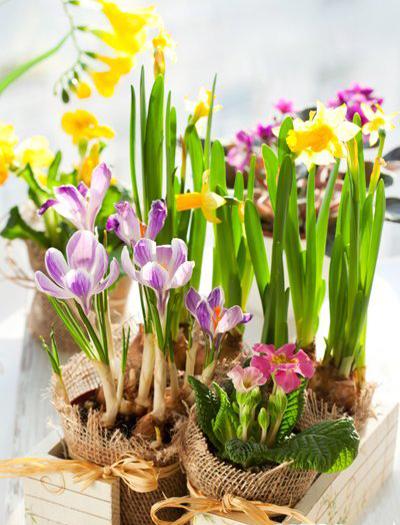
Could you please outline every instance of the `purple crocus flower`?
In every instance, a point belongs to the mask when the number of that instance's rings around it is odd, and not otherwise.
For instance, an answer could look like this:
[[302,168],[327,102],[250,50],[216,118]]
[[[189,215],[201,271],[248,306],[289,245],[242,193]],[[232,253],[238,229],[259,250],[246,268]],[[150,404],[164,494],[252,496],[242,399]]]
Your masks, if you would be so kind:
[[185,305],[188,310],[198,322],[201,328],[212,340],[216,349],[220,346],[223,334],[228,332],[238,325],[247,323],[251,320],[252,315],[248,313],[243,313],[242,309],[237,305],[227,309],[224,305],[225,300],[223,291],[221,287],[215,287],[207,297],[203,297],[194,289],[190,288],[185,297]]
[[133,249],[133,261],[131,260],[127,246],[125,246],[122,252],[121,259],[122,266],[126,274],[144,286],[152,288],[156,292],[158,303],[158,308],[162,317],[165,313],[166,304],[170,289],[179,288],[187,284],[191,278],[195,262],[187,260],[187,245],[180,239],[174,238],[170,245],[163,245],[157,246],[154,240],[148,239],[142,239],[137,242]]
[[69,221],[79,230],[85,230],[94,231],[96,218],[100,210],[111,180],[111,172],[105,163],[102,163],[95,168],[92,175],[90,189],[81,181],[77,187],[70,184],[59,186],[54,188],[55,198],[47,200],[38,211],[38,215],[42,215],[52,206],[56,212]]
[[154,240],[164,225],[167,214],[166,203],[162,200],[157,200],[152,203],[149,215],[148,226],[138,219],[134,209],[128,201],[122,201],[114,205],[117,213],[110,216],[107,221],[106,225],[107,231],[114,231],[117,236],[127,245],[133,247],[141,238],[148,238]]
[[359,83],[353,82],[350,87],[337,92],[336,97],[328,102],[328,107],[337,107],[346,104],[347,108],[347,112],[346,116],[347,120],[352,121],[355,114],[358,113],[361,119],[362,125],[368,122],[368,119],[363,112],[361,106],[362,102],[371,105],[377,104],[381,105],[384,99],[374,94],[374,89],[368,86],[364,86]]
[[76,299],[82,306],[86,314],[89,313],[93,296],[100,293],[111,286],[117,279],[119,275],[119,266],[117,261],[114,257],[110,265],[109,274],[105,277],[108,267],[108,256],[105,248],[90,231],[79,231],[74,233],[68,242],[66,248],[67,261],[61,251],[51,247],[45,253],[45,264],[49,277],[39,270],[34,274],[37,287],[40,291],[58,299]]

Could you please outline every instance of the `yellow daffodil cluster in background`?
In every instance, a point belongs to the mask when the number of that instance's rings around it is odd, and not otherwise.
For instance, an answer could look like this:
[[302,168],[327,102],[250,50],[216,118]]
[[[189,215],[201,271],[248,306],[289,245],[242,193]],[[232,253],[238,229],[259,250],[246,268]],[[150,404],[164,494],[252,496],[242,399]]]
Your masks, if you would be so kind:
[[[154,53],[154,71],[156,75],[165,73],[165,60],[164,55],[168,54],[174,59],[175,43],[169,34],[165,32],[162,20],[154,7],[140,7],[129,10],[122,10],[116,2],[104,0],[93,0],[93,5],[97,5],[104,16],[107,25],[103,28],[73,25],[74,41],[79,53],[77,63],[63,75],[57,85],[62,88],[62,99],[67,102],[69,98],[69,92],[74,94],[79,98],[86,98],[91,95],[93,85],[99,94],[105,97],[113,96],[116,86],[122,77],[130,73],[136,62],[137,55],[153,47]],[[107,51],[101,52],[92,50],[80,49],[77,30],[94,36],[101,41]],[[74,5],[66,5],[66,9],[72,20],[74,14],[72,10]],[[75,6],[81,6],[78,1]],[[155,32],[154,36],[148,33]]]
[[77,145],[80,157],[80,163],[77,167],[78,175],[78,180],[82,180],[89,187],[93,169],[100,163],[100,155],[105,146],[103,139],[112,139],[116,133],[108,126],[99,124],[98,119],[91,113],[85,110],[77,109],[76,111],[64,113],[61,123],[63,131],[71,136],[73,143]]
[[369,135],[369,140],[370,146],[374,146],[378,142],[380,130],[389,131],[393,130],[395,126],[393,122],[394,118],[400,113],[396,112],[389,114],[385,114],[382,108],[379,104],[370,105],[362,102],[361,108],[368,121],[363,127],[362,130],[363,134]]
[[183,211],[191,209],[201,209],[203,214],[207,221],[216,224],[221,222],[216,215],[216,210],[225,204],[226,200],[221,196],[214,192],[210,191],[209,186],[209,170],[206,170],[203,175],[202,192],[190,192],[183,194],[176,195],[176,207],[177,211]]
[[4,184],[11,172],[16,172],[29,164],[30,167],[41,183],[44,182],[45,172],[52,162],[54,158],[54,154],[51,150],[48,140],[45,137],[37,135],[24,140],[20,144],[14,128],[11,124],[0,122],[0,185]]
[[346,120],[346,116],[347,108],[345,104],[333,109],[325,107],[324,103],[317,101],[317,111],[310,111],[309,120],[305,121],[298,118],[293,121],[293,125],[294,129],[289,131],[287,138],[287,143],[291,151],[298,155],[298,159],[302,161],[308,168],[312,165],[326,165],[332,162],[337,158],[342,158],[346,157],[346,152],[345,143],[352,139],[359,132],[360,128],[355,124]]
[[[201,86],[198,97],[196,101],[192,101],[186,98],[185,97],[185,102],[186,110],[190,112],[190,123],[194,125],[202,118],[209,116],[212,100],[212,91],[205,88]],[[220,110],[223,106],[214,104],[213,107],[213,112]],[[215,95],[214,98],[215,101]]]

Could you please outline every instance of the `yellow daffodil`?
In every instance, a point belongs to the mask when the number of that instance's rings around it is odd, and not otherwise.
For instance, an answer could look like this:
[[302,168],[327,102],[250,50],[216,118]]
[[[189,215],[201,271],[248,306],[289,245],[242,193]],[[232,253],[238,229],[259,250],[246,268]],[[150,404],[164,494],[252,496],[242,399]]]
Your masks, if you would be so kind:
[[371,146],[375,145],[379,138],[379,130],[392,131],[395,127],[393,120],[400,112],[396,112],[389,114],[385,114],[381,106],[377,104],[370,105],[362,102],[361,108],[365,116],[369,122],[363,125],[362,130],[363,134],[369,135],[369,142]]
[[96,58],[105,64],[110,68],[106,71],[94,71],[90,73],[94,84],[98,92],[105,97],[111,97],[114,93],[115,87],[122,76],[128,74],[133,66],[134,60],[131,56],[110,57],[101,55],[97,55]]
[[67,134],[71,135],[74,143],[76,144],[82,141],[88,141],[97,138],[103,138],[110,139],[114,137],[114,132],[109,126],[99,125],[96,117],[91,113],[85,110],[79,110],[79,109],[74,112],[66,112],[62,118],[62,128]]
[[90,97],[91,93],[91,89],[89,85],[85,82],[83,82],[79,81],[76,86],[74,86],[73,90],[78,98],[80,99],[84,99]]
[[294,129],[289,131],[287,138],[287,143],[291,151],[297,154],[299,159],[305,163],[308,168],[313,164],[318,165],[326,165],[334,162],[335,158],[344,158],[346,155],[345,143],[354,138],[360,129],[357,125],[346,120],[346,113],[347,109],[345,104],[339,107],[333,109],[325,107],[323,103],[317,101],[317,111],[311,111],[309,120],[304,122],[300,119],[295,119],[293,122]]
[[78,169],[78,177],[80,181],[82,181],[89,187],[90,185],[92,173],[95,167],[99,164],[100,160],[100,143],[95,143],[90,149],[89,154],[84,157]]
[[20,167],[24,167],[25,165],[29,164],[33,172],[38,176],[42,176],[44,170],[50,166],[54,158],[54,154],[51,150],[47,138],[37,135],[38,136],[33,136],[20,143],[18,150],[18,163]]
[[130,12],[123,11],[113,2],[102,0],[98,0],[102,7],[103,12],[113,28],[113,32],[109,32],[101,30],[93,30],[92,32],[101,39],[108,45],[117,51],[132,55],[142,50],[146,42],[146,28],[160,25],[160,19],[156,12],[154,7],[143,8]]
[[216,211],[219,207],[223,206],[226,202],[224,198],[214,192],[211,192],[209,188],[209,169],[203,173],[203,183],[201,192],[194,192],[176,195],[176,207],[178,211],[183,211],[193,209],[201,209],[203,214],[207,221],[216,224],[221,222],[216,215]]
[[154,76],[156,77],[160,74],[165,75],[165,55],[169,55],[169,57],[173,62],[176,61],[176,55],[175,50],[176,44],[172,37],[162,29],[156,37],[152,40],[154,51]]
[[4,123],[0,121],[0,185],[4,184],[8,177],[9,170],[15,158],[15,148],[18,142],[18,138],[15,134],[14,128],[12,125]]
[[[199,95],[197,101],[192,101],[185,99],[186,108],[192,115],[191,119],[193,125],[201,118],[209,116],[211,106],[212,98],[212,91],[205,89],[203,86],[199,91]],[[222,106],[214,104],[213,109],[214,112],[220,110]],[[215,101],[215,95],[214,98]]]

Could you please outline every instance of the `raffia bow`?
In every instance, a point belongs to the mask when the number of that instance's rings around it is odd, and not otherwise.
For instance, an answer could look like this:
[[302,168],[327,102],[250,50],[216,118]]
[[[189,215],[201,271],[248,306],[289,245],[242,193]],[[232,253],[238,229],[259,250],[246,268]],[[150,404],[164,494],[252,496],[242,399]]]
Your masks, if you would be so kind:
[[[287,516],[295,519],[304,524],[314,524],[308,518],[299,512],[286,506],[282,506],[265,503],[258,501],[250,501],[240,497],[227,494],[221,500],[214,498],[204,496],[198,491],[188,482],[190,496],[169,498],[153,505],[151,511],[151,518],[156,525],[185,525],[191,522],[194,517],[200,514],[213,513],[225,515],[232,513],[241,513],[246,515],[251,521],[252,525],[278,525],[278,522],[272,520],[271,517],[281,515]],[[173,508],[187,511],[184,515],[174,521],[169,521],[161,520],[157,515],[160,510]]]
[[54,459],[27,457],[0,461],[0,478],[14,478],[54,474],[66,472],[73,474],[75,482],[83,484],[83,490],[99,480],[108,480],[119,478],[132,490],[139,493],[152,492],[158,488],[158,479],[167,478],[179,470],[179,463],[164,467],[155,467],[153,462],[138,458],[132,455],[126,455],[109,466],[100,466],[86,460]]

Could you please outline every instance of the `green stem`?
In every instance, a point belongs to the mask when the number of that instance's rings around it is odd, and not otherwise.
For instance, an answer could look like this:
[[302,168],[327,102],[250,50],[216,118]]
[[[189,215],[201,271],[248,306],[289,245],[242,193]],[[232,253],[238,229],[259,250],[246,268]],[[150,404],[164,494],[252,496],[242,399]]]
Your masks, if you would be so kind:
[[17,68],[0,80],[0,94],[12,83],[32,68],[38,64],[46,60],[59,51],[72,34],[72,30],[70,30],[56,45],[44,53],[40,55],[33,59],[26,62]]

